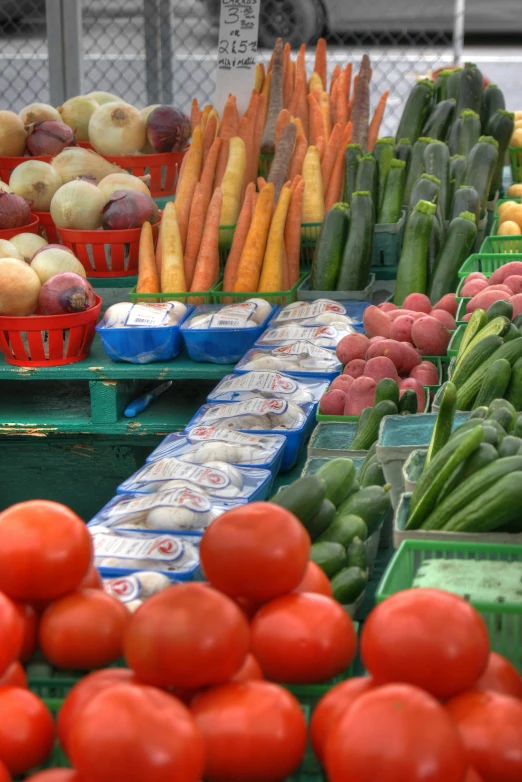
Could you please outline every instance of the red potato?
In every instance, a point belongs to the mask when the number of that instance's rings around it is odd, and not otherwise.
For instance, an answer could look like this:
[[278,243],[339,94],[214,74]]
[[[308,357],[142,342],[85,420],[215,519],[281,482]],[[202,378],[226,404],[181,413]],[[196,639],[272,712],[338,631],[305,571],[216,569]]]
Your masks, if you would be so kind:
[[417,396],[417,400],[418,406],[417,411],[420,413],[424,412],[426,405],[426,394],[422,385],[417,379],[411,377],[401,381],[399,385],[400,397],[402,397],[403,393],[408,389],[414,390]]
[[411,317],[416,320],[421,317],[423,317],[424,313],[418,312],[411,310],[407,310],[401,309],[394,312],[390,313],[390,317],[393,322],[400,317],[407,316]]
[[444,310],[448,312],[455,317],[457,312],[458,304],[455,293],[449,293],[444,296],[434,305],[434,309],[440,310]]
[[328,390],[321,398],[320,403],[320,410],[323,415],[343,415],[346,401],[346,394],[339,389]]
[[438,356],[445,355],[451,336],[450,331],[436,318],[430,316],[426,316],[415,322],[412,328],[412,336],[415,346],[420,349],[423,355]]
[[511,297],[510,302],[513,307],[513,318],[522,312],[522,292]]
[[378,305],[377,305],[380,310],[384,312],[390,312],[399,308],[392,302],[385,301]]
[[346,396],[346,401],[343,414],[353,416],[359,416],[363,409],[374,405],[377,383],[373,378],[367,377],[360,377],[355,380]]
[[503,291],[507,293],[513,293],[513,292],[510,287],[503,283],[498,283],[500,284],[490,285],[488,286],[487,290],[496,290]]
[[504,280],[504,285],[511,289],[514,294],[522,293],[522,275],[512,275]]
[[472,298],[466,305],[466,313],[472,313],[475,309],[479,308],[485,311],[496,301],[503,300],[509,300],[512,295],[505,292],[506,291],[490,290],[489,289],[481,292]]
[[431,311],[430,316],[436,318],[442,323],[450,330],[454,330],[456,327],[456,322],[454,316],[445,310],[435,309]]
[[474,279],[482,279],[487,281],[488,279],[484,273],[478,272],[473,272],[468,275],[465,279],[466,282],[471,280]]
[[416,319],[410,315],[404,315],[395,319],[392,325],[390,338],[402,342],[411,342],[411,332],[412,326]]
[[376,336],[382,336],[386,338],[389,338],[391,330],[391,320],[389,315],[381,310],[377,307],[372,305],[372,306],[366,308],[363,314],[363,323],[366,334],[369,338]]
[[336,355],[338,359],[342,364],[344,366],[354,359],[364,359],[365,355],[370,343],[369,338],[362,334],[354,333],[343,337],[336,347]]
[[413,368],[410,374],[410,378],[416,379],[423,386],[437,385],[439,382],[439,375],[437,367],[431,361],[422,361],[419,365]]
[[460,294],[463,297],[472,297],[476,295],[488,287],[488,281],[484,279],[473,279],[475,280],[466,281],[461,289]]
[[351,385],[354,381],[354,379],[351,375],[343,374],[335,378],[331,385],[329,390],[334,390],[339,389],[346,394]]
[[390,378],[399,383],[399,379],[396,367],[390,359],[384,356],[378,356],[367,361],[364,372],[364,376],[373,378],[377,383],[384,378]]
[[505,264],[495,271],[493,273],[489,281],[492,284],[503,283],[506,278],[513,275],[522,275],[522,262],[518,261],[514,261]]
[[432,307],[429,297],[421,293],[412,293],[406,297],[403,303],[403,309],[410,309],[417,312],[429,313]]
[[345,366],[343,372],[344,375],[349,375],[355,379],[362,376],[364,372],[366,361],[362,359],[354,359]]
[[376,342],[382,341],[386,338],[381,336],[375,336],[377,337],[372,337],[370,340],[370,344],[374,344]]
[[385,356],[391,359],[395,366],[399,375],[406,376],[410,373],[414,366],[420,364],[421,359],[419,354],[410,344],[389,339],[371,345],[367,353],[367,360],[380,356]]
[[462,317],[462,322],[467,322],[470,320],[472,313],[468,313]]

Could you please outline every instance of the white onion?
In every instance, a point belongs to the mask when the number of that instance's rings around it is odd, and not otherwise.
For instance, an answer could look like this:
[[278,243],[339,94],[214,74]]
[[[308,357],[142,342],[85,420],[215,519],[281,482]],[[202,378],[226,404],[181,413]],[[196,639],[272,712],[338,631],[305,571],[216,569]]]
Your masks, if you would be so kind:
[[83,178],[97,184],[105,177],[112,173],[125,173],[123,169],[110,163],[94,151],[78,147],[68,147],[51,160],[51,164],[59,174],[63,183],[67,183],[79,178]]
[[121,101],[103,104],[92,115],[89,124],[89,137],[94,149],[101,154],[108,155],[127,155],[137,153],[145,145],[146,135],[145,123],[141,117],[140,112],[134,107]]
[[60,121],[61,119],[59,112],[53,106],[43,103],[32,103],[21,110],[18,115],[24,126],[30,125],[47,120],[55,120]]
[[[153,110],[162,104],[154,104],[149,106],[148,106],[141,110],[140,114],[146,126],[148,117]],[[147,137],[144,145],[141,150],[141,154],[154,154],[155,150],[150,142]]]
[[129,174],[110,174],[101,181],[98,185],[98,187],[107,202],[115,192],[119,190],[135,190],[150,196],[150,190],[142,179]]
[[84,267],[76,257],[65,250],[51,248],[38,253],[34,258],[30,266],[37,274],[41,283],[42,284],[55,275],[65,272],[73,272],[80,275],[85,278],[86,274]]
[[23,122],[14,112],[3,110],[0,113],[0,156],[21,156],[24,154],[26,145],[26,133]]
[[30,315],[36,310],[41,284],[39,278],[35,271],[23,261],[13,258],[2,258],[0,262],[0,315],[15,316],[25,316]]
[[89,93],[85,96],[96,101],[99,105],[103,105],[107,103],[114,102],[126,102],[123,99],[110,93],[102,91],[96,91]]
[[85,181],[75,180],[61,186],[52,198],[50,209],[52,219],[58,228],[65,228],[87,230],[92,230],[97,228],[101,225],[102,217],[101,211],[105,203],[105,199],[97,186]]
[[10,178],[10,187],[13,192],[23,197],[28,203],[32,211],[49,211],[52,197],[62,184],[61,176],[50,164],[42,161],[29,159],[16,167],[13,171]]
[[62,106],[58,108],[62,121],[74,130],[77,141],[88,142],[89,140],[88,126],[90,118],[99,105],[94,99],[87,96],[78,96],[68,99]]
[[[37,234],[24,232],[13,237],[10,242],[21,255],[23,260],[29,263],[37,251],[44,247],[48,246],[48,242],[41,236]],[[16,255],[12,257],[19,257]]]
[[6,192],[7,193],[11,193],[13,192],[8,184],[0,180],[0,191]]
[[0,258],[12,258],[24,261],[24,257],[11,241],[3,239],[0,239]]

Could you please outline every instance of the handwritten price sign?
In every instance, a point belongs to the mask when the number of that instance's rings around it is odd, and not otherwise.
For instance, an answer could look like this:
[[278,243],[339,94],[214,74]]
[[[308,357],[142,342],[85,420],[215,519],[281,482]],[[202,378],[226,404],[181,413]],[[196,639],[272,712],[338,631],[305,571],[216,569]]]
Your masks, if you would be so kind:
[[229,93],[235,94],[240,115],[246,110],[253,86],[253,73],[256,63],[260,0],[222,0],[221,7],[216,84],[216,106],[221,113]]

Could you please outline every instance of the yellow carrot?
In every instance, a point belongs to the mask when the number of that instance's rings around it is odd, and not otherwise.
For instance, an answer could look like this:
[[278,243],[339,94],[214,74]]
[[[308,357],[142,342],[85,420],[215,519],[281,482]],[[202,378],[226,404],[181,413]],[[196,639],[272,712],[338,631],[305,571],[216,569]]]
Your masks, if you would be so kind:
[[140,236],[139,250],[137,290],[138,293],[157,293],[160,289],[155,259],[154,244],[151,224],[147,220],[142,226]]
[[319,223],[323,221],[325,211],[324,206],[324,191],[321,170],[321,163],[318,149],[314,146],[310,146],[305,156],[302,169],[302,175],[305,183],[303,196],[302,213],[302,223]]
[[183,251],[175,206],[173,202],[168,202],[164,209],[162,218],[161,243],[162,266],[161,271],[161,291],[167,293],[186,292],[186,285],[184,272]]
[[211,112],[214,108],[210,104],[206,104],[202,112],[200,124],[202,129],[202,133],[204,134],[206,127],[207,122]]
[[315,89],[319,89],[319,92],[322,93],[324,89],[323,83],[318,73],[314,71],[311,75],[309,81],[308,85],[308,89],[309,93],[313,94]]
[[191,127],[193,131],[197,125],[201,123],[201,111],[200,111],[197,98],[193,98],[191,106]]
[[242,138],[235,136],[229,140],[229,154],[226,169],[221,183],[222,195],[222,202],[220,224],[230,226],[236,224],[240,209],[241,203],[241,196],[244,180],[247,160],[246,159],[246,145]]
[[183,165],[179,178],[176,191],[176,212],[178,216],[181,212],[181,208],[193,181],[199,181],[202,166],[203,150],[201,126],[198,125],[194,130],[191,141],[191,145],[184,158]]
[[274,199],[274,186],[270,183],[261,190],[254,211],[250,227],[239,262],[237,275],[234,285],[234,292],[256,292],[258,288],[272,214],[272,210]]
[[262,89],[265,78],[265,71],[263,63],[258,63],[255,69],[255,73],[254,88],[260,93]]
[[286,221],[291,194],[291,188],[286,186],[282,188],[276,208],[270,226],[263,263],[258,289],[261,292],[267,292],[280,291],[284,289],[284,234]]

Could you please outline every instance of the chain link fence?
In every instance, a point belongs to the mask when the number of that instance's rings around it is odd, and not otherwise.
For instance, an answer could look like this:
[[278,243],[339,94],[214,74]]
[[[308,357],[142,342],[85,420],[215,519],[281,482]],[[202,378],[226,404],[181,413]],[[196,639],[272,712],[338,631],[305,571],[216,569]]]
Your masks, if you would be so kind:
[[49,102],[50,98],[48,55],[45,15],[45,0],[1,0],[0,5],[0,84],[1,108],[18,111],[31,102],[38,101]]

